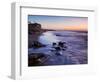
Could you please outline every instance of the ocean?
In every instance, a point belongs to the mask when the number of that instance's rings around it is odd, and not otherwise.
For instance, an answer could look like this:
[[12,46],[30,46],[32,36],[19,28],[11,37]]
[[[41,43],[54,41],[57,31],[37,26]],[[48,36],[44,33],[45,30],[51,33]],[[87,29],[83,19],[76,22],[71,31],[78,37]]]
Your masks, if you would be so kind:
[[[88,62],[88,56],[87,52],[88,48],[88,33],[84,31],[59,31],[55,30],[57,31],[47,31],[43,33],[39,36],[38,41],[43,44],[46,45],[45,47],[37,48],[38,49],[34,48],[29,48],[28,51],[29,54],[34,53],[42,53],[46,56],[45,59],[46,59],[41,65],[66,65],[81,64],[87,64]],[[54,43],[60,43],[58,42],[63,42],[67,43],[65,45],[67,48],[63,51],[64,50],[60,51],[61,53],[61,55],[56,55],[55,52],[57,51],[51,51],[53,50],[52,45]]]

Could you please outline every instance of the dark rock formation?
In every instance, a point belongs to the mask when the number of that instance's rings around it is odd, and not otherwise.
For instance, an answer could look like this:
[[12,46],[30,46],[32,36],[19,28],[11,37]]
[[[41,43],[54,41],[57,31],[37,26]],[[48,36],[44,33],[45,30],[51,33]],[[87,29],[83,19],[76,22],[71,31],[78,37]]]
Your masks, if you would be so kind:
[[28,59],[28,66],[37,66],[42,65],[43,60],[46,58],[44,54],[42,53],[31,53],[33,54],[29,54]]
[[32,45],[33,48],[37,48],[44,47],[47,45],[44,45],[37,41],[34,41]]
[[28,46],[29,48],[33,47],[38,48],[44,46],[44,45],[39,42],[38,41],[38,37],[44,32],[42,28],[41,24],[37,23],[29,23],[28,26]]
[[41,26],[41,24],[35,23],[31,23],[29,24],[28,25],[28,30],[29,34],[31,34],[37,32],[41,32],[42,31]]

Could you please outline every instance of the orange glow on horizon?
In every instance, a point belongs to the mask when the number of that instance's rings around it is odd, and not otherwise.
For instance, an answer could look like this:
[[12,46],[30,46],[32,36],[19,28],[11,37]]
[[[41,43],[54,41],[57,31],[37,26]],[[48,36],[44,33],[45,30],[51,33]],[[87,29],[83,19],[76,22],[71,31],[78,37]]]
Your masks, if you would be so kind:
[[88,26],[84,24],[82,24],[78,26],[70,26],[64,27],[64,30],[74,30],[77,31],[75,30],[80,31],[87,31],[89,29],[87,28]]

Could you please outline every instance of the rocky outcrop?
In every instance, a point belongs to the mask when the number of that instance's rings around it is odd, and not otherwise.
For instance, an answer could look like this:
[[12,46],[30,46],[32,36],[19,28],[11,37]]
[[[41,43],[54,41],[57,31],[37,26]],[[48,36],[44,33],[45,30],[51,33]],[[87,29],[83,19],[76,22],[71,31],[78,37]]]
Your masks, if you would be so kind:
[[[42,27],[41,24],[38,23],[30,23],[28,24],[28,46],[29,48],[34,47],[34,42],[35,42],[35,47],[39,48],[38,47],[42,47],[42,46],[45,46],[39,42],[38,42],[38,37],[44,32],[43,29],[41,27]],[[36,44],[36,42],[38,43]],[[37,45],[37,46],[36,46]]]
[[29,24],[28,25],[28,30],[29,34],[40,32],[42,31],[41,26],[41,24],[35,23],[31,23]]
[[31,53],[33,54],[29,54],[28,57],[28,66],[42,66],[44,64],[42,64],[46,58],[46,56],[42,53]]

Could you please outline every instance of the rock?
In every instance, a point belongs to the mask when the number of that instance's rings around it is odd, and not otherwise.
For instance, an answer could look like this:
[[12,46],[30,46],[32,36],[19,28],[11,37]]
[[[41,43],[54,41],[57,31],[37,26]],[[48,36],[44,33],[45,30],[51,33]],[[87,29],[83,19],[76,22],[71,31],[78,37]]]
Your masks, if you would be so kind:
[[45,56],[45,54],[41,53],[31,53],[33,54],[29,54],[28,57],[28,66],[37,66],[42,65],[43,59],[43,58],[47,58]]
[[28,26],[28,47],[30,48],[34,47],[33,46],[38,48],[44,46],[43,44],[42,46],[42,44],[38,42],[33,45],[33,43],[37,41],[39,36],[43,33],[43,29],[40,27],[42,27],[41,24],[37,23],[29,23]]
[[41,43],[37,41],[34,41],[32,47],[35,48],[45,47],[47,45],[44,45]]
[[41,24],[37,23],[30,23],[32,24],[28,24],[28,30],[29,34],[32,34],[34,32],[41,32]]

